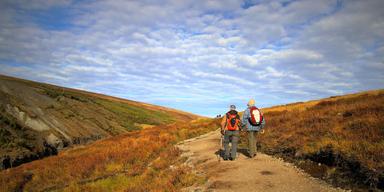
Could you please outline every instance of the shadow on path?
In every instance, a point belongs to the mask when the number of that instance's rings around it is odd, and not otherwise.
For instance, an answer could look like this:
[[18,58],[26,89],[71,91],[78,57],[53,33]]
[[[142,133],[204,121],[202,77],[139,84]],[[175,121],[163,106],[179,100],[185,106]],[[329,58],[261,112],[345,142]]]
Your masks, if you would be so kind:
[[[247,148],[238,148],[237,151],[238,155],[242,154],[243,155],[246,157],[249,157],[250,156]],[[214,154],[219,158],[223,158],[224,156],[224,149],[218,149]]]

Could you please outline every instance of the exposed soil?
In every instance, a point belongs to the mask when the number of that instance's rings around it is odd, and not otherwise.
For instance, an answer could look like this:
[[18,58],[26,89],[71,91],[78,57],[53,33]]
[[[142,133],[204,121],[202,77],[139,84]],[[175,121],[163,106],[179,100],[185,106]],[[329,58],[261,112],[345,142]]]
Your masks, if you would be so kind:
[[316,191],[320,192],[331,191],[345,191],[341,189],[333,187],[320,180],[314,178],[305,173],[291,164],[259,152],[255,158],[249,158],[246,156],[246,149],[238,149],[238,158],[233,161],[224,161],[219,158],[218,154],[220,147],[220,134],[218,130],[183,142],[178,145],[183,152],[183,155],[189,159],[185,162],[194,168],[197,174],[207,177],[207,182],[202,186],[193,186],[184,190],[187,191],[264,191],[293,191],[297,192],[304,191]]

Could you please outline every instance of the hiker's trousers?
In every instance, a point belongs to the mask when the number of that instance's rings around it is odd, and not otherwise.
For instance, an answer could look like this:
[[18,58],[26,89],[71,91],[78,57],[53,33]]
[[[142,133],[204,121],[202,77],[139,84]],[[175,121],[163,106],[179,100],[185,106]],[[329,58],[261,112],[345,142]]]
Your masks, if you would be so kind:
[[[233,159],[237,158],[236,157],[237,147],[239,139],[239,132],[238,130],[234,131],[230,131],[226,130],[224,136],[224,146],[225,152],[224,157],[229,157],[229,156]],[[231,149],[229,148],[229,144],[231,141]]]
[[256,139],[256,136],[258,132],[259,131],[248,131],[248,148],[250,157],[252,157],[256,154],[257,150],[256,141],[257,143]]

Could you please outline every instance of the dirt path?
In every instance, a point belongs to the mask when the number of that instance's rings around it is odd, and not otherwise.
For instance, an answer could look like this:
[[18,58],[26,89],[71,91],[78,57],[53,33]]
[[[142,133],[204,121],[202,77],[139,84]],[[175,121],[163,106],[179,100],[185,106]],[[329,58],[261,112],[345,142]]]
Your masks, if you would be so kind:
[[251,159],[240,153],[238,158],[234,161],[219,161],[217,154],[220,144],[220,134],[218,130],[183,142],[179,144],[179,148],[184,151],[182,155],[188,157],[187,164],[193,167],[197,173],[208,177],[208,182],[202,186],[195,186],[185,189],[185,191],[242,191],[246,192],[255,191],[266,192],[270,191],[299,192],[308,192],[343,191],[343,190],[334,188],[319,180],[311,177],[296,168],[291,164],[267,155],[258,153],[256,157]]

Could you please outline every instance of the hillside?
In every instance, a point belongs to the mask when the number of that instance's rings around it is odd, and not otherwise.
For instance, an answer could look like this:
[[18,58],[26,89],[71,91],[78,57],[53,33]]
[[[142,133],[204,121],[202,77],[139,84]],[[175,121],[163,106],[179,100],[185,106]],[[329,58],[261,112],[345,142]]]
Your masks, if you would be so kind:
[[197,183],[204,183],[207,179],[191,171],[191,168],[184,164],[185,158],[180,156],[181,152],[175,145],[177,142],[203,134],[217,129],[219,125],[219,119],[199,119],[188,122],[179,122],[168,125],[161,125],[141,130],[123,134],[113,137],[95,142],[89,145],[63,150],[58,155],[49,157],[21,165],[17,167],[4,170],[0,172],[0,191],[180,191],[183,187],[187,187]]
[[47,84],[34,82],[0,75],[0,169],[12,167],[46,156],[54,154],[66,147],[76,144],[81,144],[100,139],[148,127],[192,120],[198,118],[198,116],[177,110],[108,96],[74,89],[65,88]]
[[264,152],[271,155],[280,156],[287,160],[294,162],[299,166],[316,177],[322,178],[335,185],[354,189],[355,190],[379,189],[384,190],[384,90],[377,90],[342,96],[333,97],[316,101],[302,102],[279,106],[263,109],[267,124],[265,133],[258,136],[259,148]]

